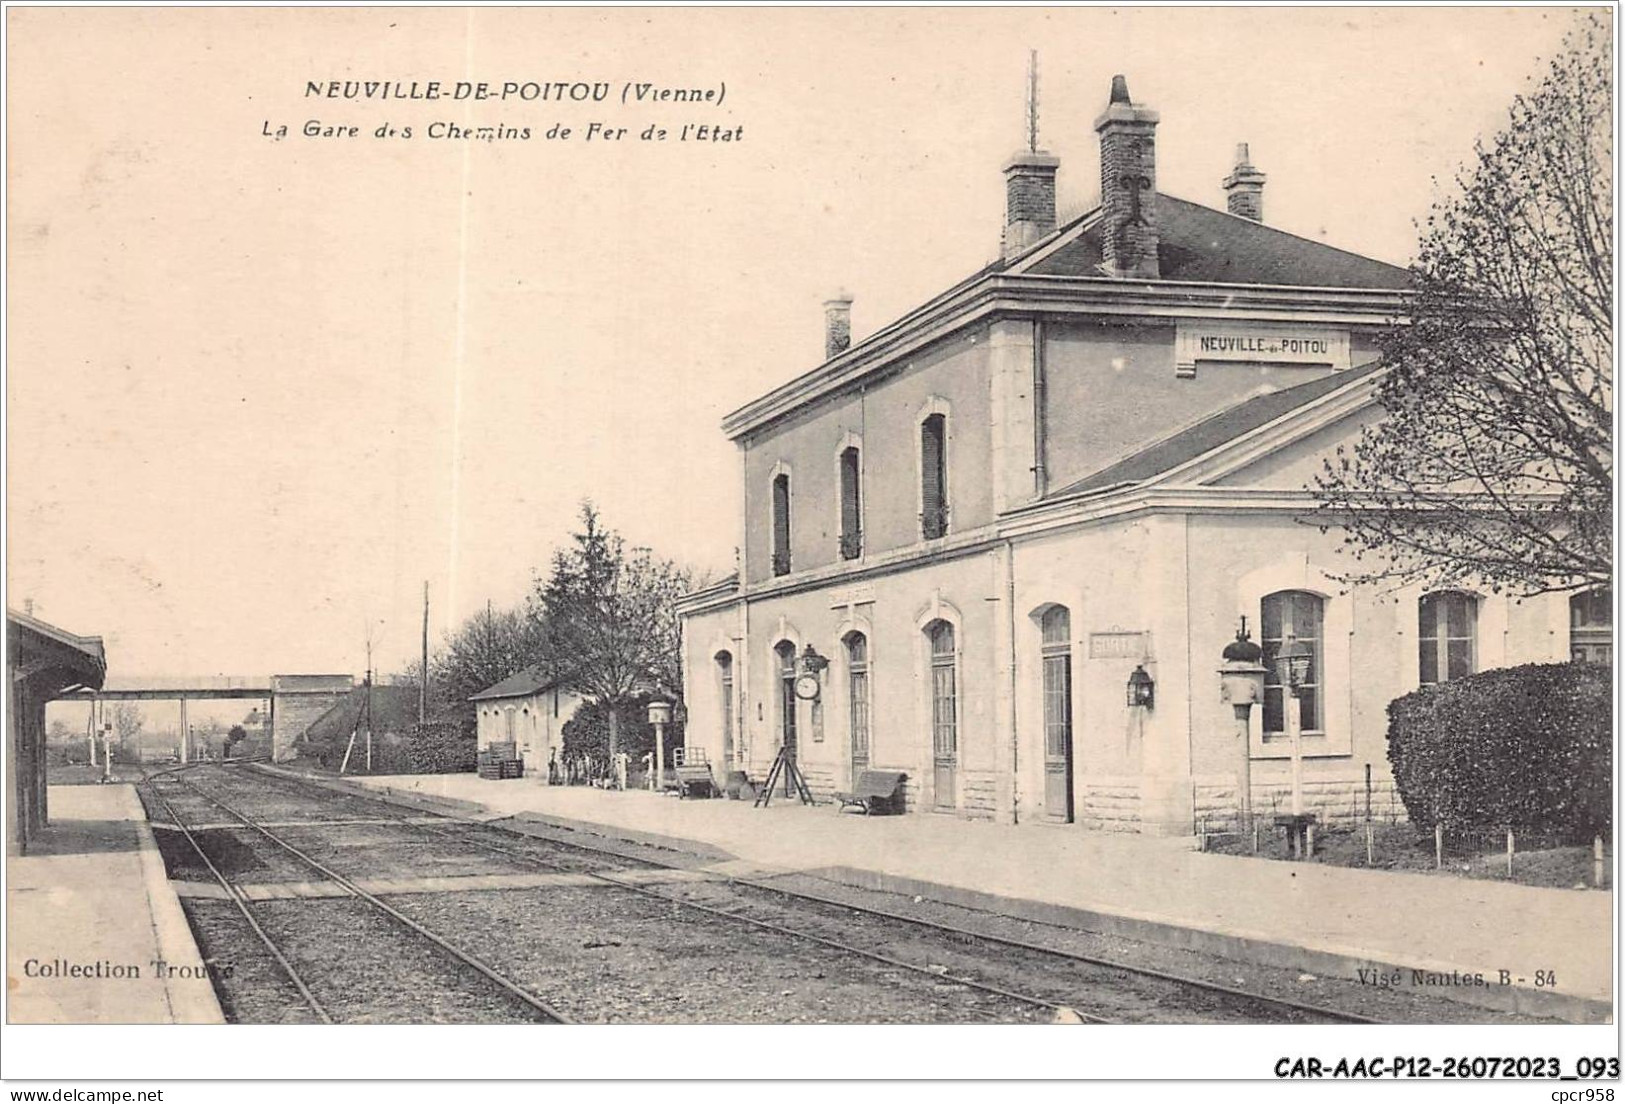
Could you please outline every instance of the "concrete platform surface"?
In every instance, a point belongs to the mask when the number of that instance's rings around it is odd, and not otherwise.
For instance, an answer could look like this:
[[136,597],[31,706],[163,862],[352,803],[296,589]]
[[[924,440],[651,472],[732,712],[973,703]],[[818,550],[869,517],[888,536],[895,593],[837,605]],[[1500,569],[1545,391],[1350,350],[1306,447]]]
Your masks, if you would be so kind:
[[[1403,984],[1417,984],[1433,994],[1516,1011],[1590,1021],[1610,1017],[1614,978],[1611,892],[1546,888],[1438,875],[1368,870],[1198,853],[1193,840],[1086,832],[1071,826],[993,824],[924,813],[872,818],[777,798],[766,810],[731,800],[682,800],[641,791],[607,792],[587,787],[551,787],[529,779],[494,781],[466,775],[380,777],[358,780],[371,787],[450,800],[485,817],[525,815],[743,860],[761,867],[814,872],[874,888],[935,895],[959,903],[1348,978],[1372,966],[1405,969]],[[1488,985],[1467,982],[1481,974]]]
[[6,859],[7,940],[7,1022],[18,1024],[101,1024],[224,1023],[224,1018],[133,785],[50,786],[48,797],[51,824],[30,847],[29,855]]

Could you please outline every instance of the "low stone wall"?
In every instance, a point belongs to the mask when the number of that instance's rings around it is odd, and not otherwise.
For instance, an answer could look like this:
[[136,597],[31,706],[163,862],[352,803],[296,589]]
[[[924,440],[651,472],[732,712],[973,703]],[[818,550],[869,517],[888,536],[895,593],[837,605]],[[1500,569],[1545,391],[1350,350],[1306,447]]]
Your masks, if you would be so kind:
[[1085,780],[1078,796],[1077,819],[1080,825],[1088,830],[1103,831],[1139,832],[1141,827],[1141,783],[1138,777],[1103,777]]
[[[1366,792],[1364,780],[1347,781],[1306,781],[1303,786],[1305,811],[1316,814],[1319,823],[1326,825],[1355,826],[1364,823]],[[1199,826],[1205,820],[1208,830],[1218,832],[1236,831],[1238,816],[1236,778],[1230,774],[1198,777],[1194,784],[1194,811]],[[1371,816],[1376,823],[1389,823],[1407,820],[1406,812],[1392,779],[1373,779],[1371,796]],[[1291,787],[1285,783],[1260,783],[1255,781],[1252,792],[1255,816],[1268,819],[1291,808]]]

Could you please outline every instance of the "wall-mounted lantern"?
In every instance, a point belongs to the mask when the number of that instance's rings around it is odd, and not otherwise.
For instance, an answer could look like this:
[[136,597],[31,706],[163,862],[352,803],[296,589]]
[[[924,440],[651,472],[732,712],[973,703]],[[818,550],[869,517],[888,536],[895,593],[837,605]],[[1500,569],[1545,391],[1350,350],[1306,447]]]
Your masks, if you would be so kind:
[[813,645],[809,642],[804,648],[800,658],[802,669],[808,673],[819,674],[828,667],[830,660],[816,651]]
[[1151,708],[1154,704],[1154,681],[1142,665],[1137,665],[1128,678],[1126,698],[1128,706],[1132,708],[1139,707]]

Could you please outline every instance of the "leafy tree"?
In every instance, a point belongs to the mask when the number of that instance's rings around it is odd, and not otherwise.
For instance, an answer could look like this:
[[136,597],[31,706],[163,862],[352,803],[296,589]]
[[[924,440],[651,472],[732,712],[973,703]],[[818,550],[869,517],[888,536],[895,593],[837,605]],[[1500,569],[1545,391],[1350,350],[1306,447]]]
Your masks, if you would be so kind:
[[1435,204],[1419,245],[1407,324],[1392,326],[1380,343],[1386,370],[1376,392],[1387,417],[1365,428],[1355,448],[1339,450],[1316,481],[1322,528],[1340,527],[1360,567],[1348,574],[1349,581],[1399,580],[1441,585],[1478,580],[1497,590],[1534,594],[1608,582],[1612,576],[1612,185],[1611,44],[1606,22],[1594,15],[1573,30],[1532,91],[1514,99],[1506,129],[1476,150],[1475,162],[1457,175],[1459,194]]
[[[609,753],[610,706],[593,702],[582,705],[560,730],[565,754],[585,753],[601,758]],[[627,699],[615,708],[620,748],[628,753],[634,761],[653,750],[655,729],[648,721],[648,706],[651,700],[666,695],[656,692],[645,692]],[[666,763],[671,763],[673,750],[683,746],[684,728],[681,717],[674,715],[674,720],[665,726],[664,753]]]
[[678,598],[693,587],[693,574],[643,547],[627,548],[620,534],[603,526],[594,505],[588,500],[581,506],[581,527],[568,547],[555,552],[549,577],[537,580],[531,602],[536,621],[544,627],[545,651],[566,687],[607,711],[607,751],[611,756],[620,750],[621,707],[644,691],[659,691],[676,699],[681,695],[680,624],[675,607]]
[[249,735],[247,731],[240,723],[230,727],[227,733],[224,751],[224,755],[231,756],[238,754],[237,749],[238,745],[247,740]]

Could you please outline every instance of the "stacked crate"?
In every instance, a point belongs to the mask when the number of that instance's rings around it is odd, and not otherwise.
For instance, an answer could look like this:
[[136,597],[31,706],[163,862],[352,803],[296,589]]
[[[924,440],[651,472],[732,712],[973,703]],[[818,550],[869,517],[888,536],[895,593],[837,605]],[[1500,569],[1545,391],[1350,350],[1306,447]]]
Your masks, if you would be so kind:
[[518,757],[515,741],[508,741],[489,744],[479,752],[477,767],[479,777],[492,780],[513,779],[521,778],[523,774],[523,760]]

